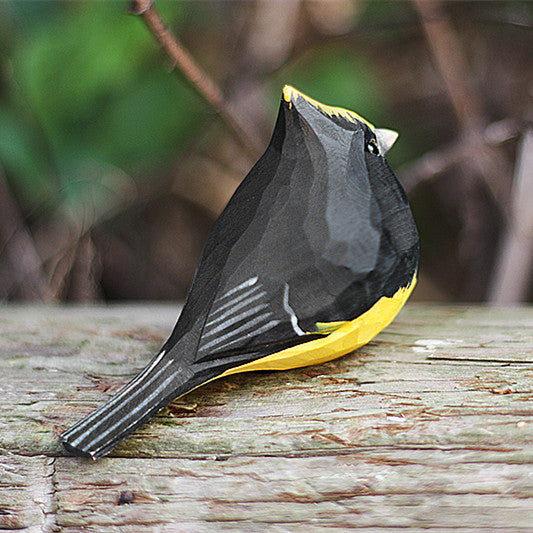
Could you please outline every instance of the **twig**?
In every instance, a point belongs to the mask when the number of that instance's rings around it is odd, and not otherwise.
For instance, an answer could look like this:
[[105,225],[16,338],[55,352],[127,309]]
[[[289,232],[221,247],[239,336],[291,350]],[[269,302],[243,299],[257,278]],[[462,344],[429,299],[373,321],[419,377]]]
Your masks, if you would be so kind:
[[[400,168],[397,174],[403,186],[408,193],[412,192],[417,186],[430,180],[445,172],[455,165],[462,164],[471,157],[470,149],[461,141],[455,141],[443,147],[431,152],[425,154],[413,163]],[[504,143],[515,139],[520,135],[522,127],[519,121],[511,119],[506,119],[491,124],[483,131],[483,137],[488,145],[496,147]]]
[[15,287],[20,298],[24,300],[38,300],[46,302],[51,300],[51,291],[42,270],[42,262],[35,248],[32,236],[26,226],[17,205],[12,196],[4,176],[0,173],[0,252],[5,257],[11,279],[9,280]]
[[489,293],[489,301],[493,304],[510,304],[524,301],[527,296],[528,286],[532,275],[533,253],[533,211],[531,207],[531,201],[533,197],[533,128],[530,127],[523,137],[518,153],[511,200],[512,216],[496,264],[495,275]]
[[202,70],[190,54],[172,33],[167,29],[155,7],[153,0],[131,0],[131,12],[141,16],[159,44],[170,58],[174,67],[178,68],[190,85],[202,98],[208,105],[214,109],[239,145],[251,160],[255,160],[260,153],[262,144],[255,133],[242,124],[241,119],[225,103],[222,92],[206,72]]
[[100,263],[98,254],[92,241],[90,232],[82,236],[77,244],[74,261],[71,270],[69,283],[68,298],[75,301],[88,302],[97,300],[99,293],[99,287],[97,279],[99,278]]
[[483,127],[484,121],[482,107],[476,92],[469,85],[465,61],[457,38],[440,6],[440,2],[435,0],[412,0],[419,12],[422,25],[433,56],[447,89],[449,96],[462,129],[466,131],[477,131]]
[[443,79],[460,126],[462,140],[469,149],[471,156],[471,162],[477,175],[484,180],[501,211],[505,214],[510,191],[510,169],[505,166],[503,158],[490,149],[485,143],[481,132],[486,125],[486,121],[478,94],[469,80],[467,64],[462,54],[460,41],[451,26],[442,8],[439,0],[412,0],[419,13],[421,22],[430,48],[438,69]]

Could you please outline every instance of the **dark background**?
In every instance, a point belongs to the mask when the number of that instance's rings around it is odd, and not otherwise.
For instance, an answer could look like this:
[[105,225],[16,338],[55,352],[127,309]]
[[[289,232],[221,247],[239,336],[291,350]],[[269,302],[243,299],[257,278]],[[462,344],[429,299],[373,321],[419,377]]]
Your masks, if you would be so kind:
[[[283,85],[287,82],[321,102],[354,110],[378,126],[396,129],[401,135],[388,158],[408,191],[422,238],[422,266],[415,299],[507,303],[532,300],[531,273],[533,242],[533,184],[531,125],[533,2],[344,1],[257,1],[156,2],[156,7],[172,32],[224,96],[223,104],[209,104],[161,49],[142,17],[128,12],[128,2],[0,2],[0,300],[84,301],[130,299],[168,300],[184,298],[210,226],[268,141],[273,127]],[[220,106],[242,126],[244,144],[220,120]]]

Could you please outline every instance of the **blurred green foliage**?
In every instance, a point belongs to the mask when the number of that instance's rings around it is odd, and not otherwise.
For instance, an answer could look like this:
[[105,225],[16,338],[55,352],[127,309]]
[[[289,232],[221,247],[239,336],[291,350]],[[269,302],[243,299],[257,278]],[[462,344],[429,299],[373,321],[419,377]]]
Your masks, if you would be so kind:
[[[0,159],[21,204],[27,209],[41,206],[44,199],[52,208],[57,202],[56,194],[77,194],[71,184],[84,179],[99,166],[116,167],[128,173],[142,174],[153,167],[164,166],[189,141],[208,113],[191,90],[171,76],[152,38],[139,18],[126,14],[126,2],[9,2],[0,4],[4,29],[2,41],[2,83],[0,95]],[[178,26],[184,22],[183,3],[163,3],[164,14]]]
[[279,83],[288,83],[295,86],[316,100],[355,111],[369,121],[377,126],[382,126],[387,120],[389,113],[386,96],[380,89],[380,84],[378,74],[368,58],[353,53],[347,45],[336,43],[335,44],[321,47],[320,53],[310,53],[306,54],[296,62],[282,71],[283,77]]

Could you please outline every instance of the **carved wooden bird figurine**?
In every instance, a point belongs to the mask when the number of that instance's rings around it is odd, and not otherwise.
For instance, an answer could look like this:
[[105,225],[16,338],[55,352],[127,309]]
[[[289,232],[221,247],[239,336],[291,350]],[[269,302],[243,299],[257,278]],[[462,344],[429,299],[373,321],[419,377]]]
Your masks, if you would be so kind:
[[384,157],[398,135],[390,130],[377,129],[354,112],[321,104],[289,86],[285,86],[274,132],[268,148],[237,189],[211,231],[182,312],[169,339],[148,365],[110,400],[59,437],[67,451],[96,458],[107,453],[172,400],[213,379],[235,373],[254,370],[282,370],[321,363],[342,356],[367,343],[393,320],[415,286],[419,259],[419,237],[405,193]]

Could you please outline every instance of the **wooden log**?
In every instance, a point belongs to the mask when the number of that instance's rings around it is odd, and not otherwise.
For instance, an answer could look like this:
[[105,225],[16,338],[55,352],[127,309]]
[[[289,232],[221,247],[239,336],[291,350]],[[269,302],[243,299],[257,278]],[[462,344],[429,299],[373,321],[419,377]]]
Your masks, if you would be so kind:
[[223,531],[323,531],[328,528],[382,532],[408,528],[412,531],[532,531],[533,517],[532,441],[533,309],[529,307],[508,308],[460,307],[412,304],[371,344],[341,359],[323,365],[286,372],[242,374],[213,382],[176,401],[121,445],[109,457],[95,462],[67,456],[57,441],[58,434],[100,404],[143,366],[169,334],[179,311],[178,305],[142,305],[94,307],[0,306],[0,389],[4,403],[0,426],[0,528],[32,531]]

